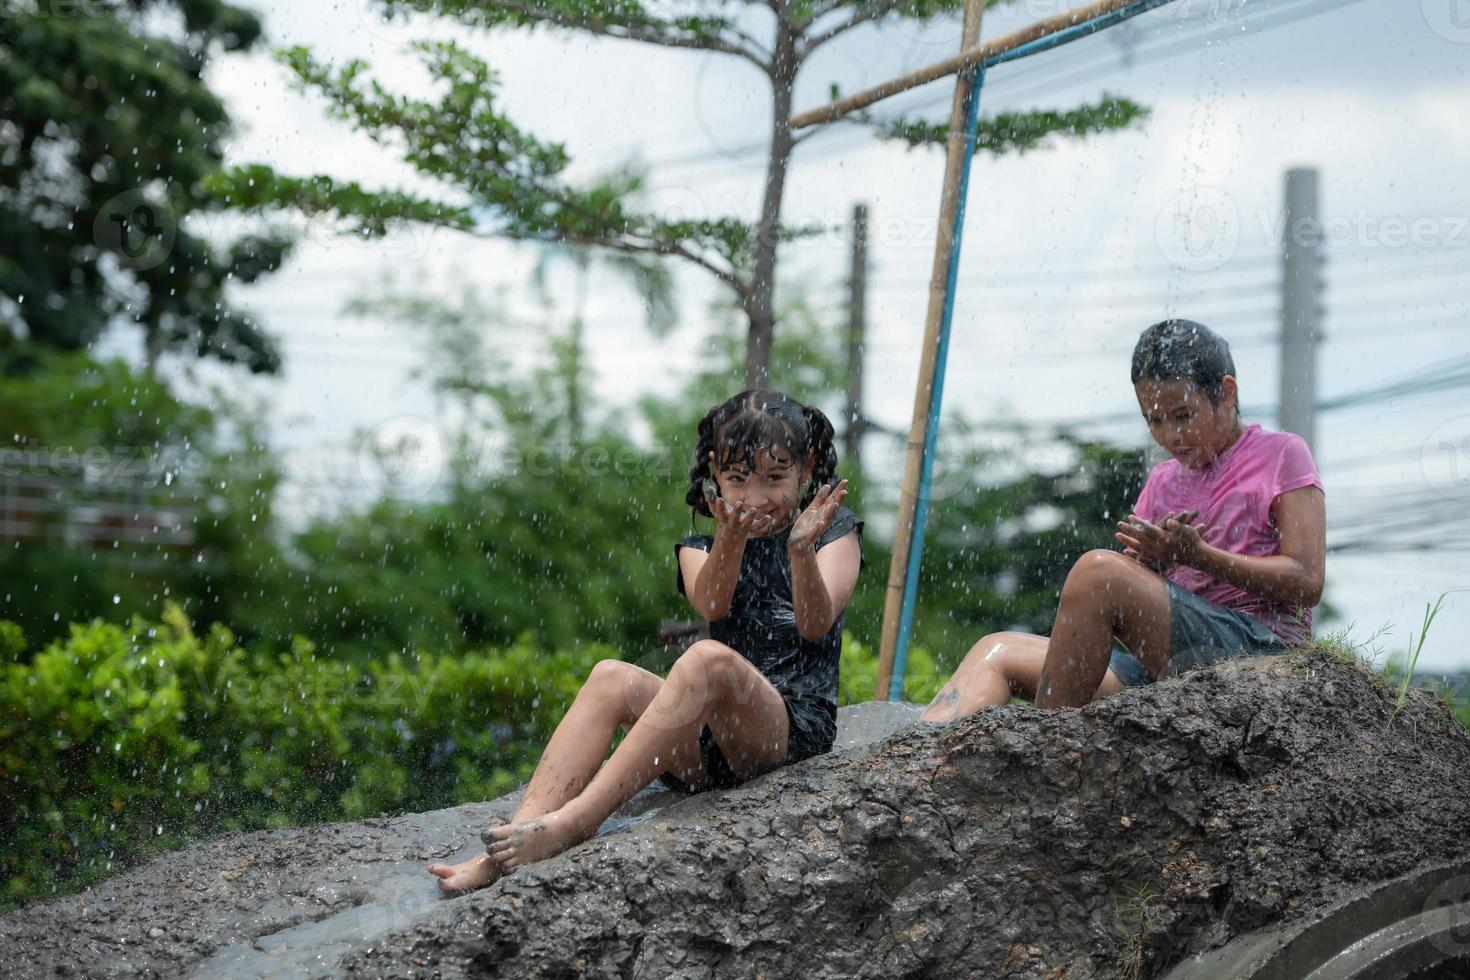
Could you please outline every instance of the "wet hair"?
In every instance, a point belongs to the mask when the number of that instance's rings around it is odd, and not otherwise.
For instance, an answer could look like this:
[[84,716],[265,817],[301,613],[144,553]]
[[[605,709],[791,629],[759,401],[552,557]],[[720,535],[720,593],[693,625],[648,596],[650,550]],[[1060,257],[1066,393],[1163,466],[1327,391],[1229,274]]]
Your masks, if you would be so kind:
[[1184,380],[1191,382],[1205,393],[1213,405],[1218,406],[1222,392],[1224,376],[1235,374],[1235,367],[1228,343],[1207,327],[1195,321],[1181,318],[1172,318],[1154,324],[1143,331],[1134,349],[1131,366],[1131,380],[1134,385],[1145,379],[1160,381]]
[[813,460],[812,480],[798,506],[807,507],[822,484],[835,484],[837,463],[833,426],[825,414],[778,391],[748,389],[711,408],[697,425],[698,438],[686,501],[698,516],[713,516],[704,495],[705,481],[715,482],[710,456],[713,451],[718,470],[744,465],[754,470],[757,453],[786,454],[797,468]]

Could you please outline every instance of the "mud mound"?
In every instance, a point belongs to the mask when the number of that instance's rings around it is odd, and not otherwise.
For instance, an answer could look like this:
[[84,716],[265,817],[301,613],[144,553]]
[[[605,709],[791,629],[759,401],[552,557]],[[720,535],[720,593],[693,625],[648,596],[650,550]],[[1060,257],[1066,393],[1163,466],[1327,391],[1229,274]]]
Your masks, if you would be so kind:
[[680,800],[650,792],[633,801],[599,837],[471,896],[441,902],[422,864],[473,850],[478,828],[509,813],[513,799],[404,818],[223,838],[110,880],[82,895],[29,907],[0,921],[0,950],[19,975],[246,975],[826,977],[1150,977],[1253,930],[1289,923],[1352,896],[1360,888],[1470,853],[1470,737],[1436,696],[1417,690],[1391,725],[1393,692],[1369,671],[1320,651],[1218,665],[1073,711],[999,707],[951,725],[914,727],[910,706],[868,705],[843,710],[849,747],[724,792]]

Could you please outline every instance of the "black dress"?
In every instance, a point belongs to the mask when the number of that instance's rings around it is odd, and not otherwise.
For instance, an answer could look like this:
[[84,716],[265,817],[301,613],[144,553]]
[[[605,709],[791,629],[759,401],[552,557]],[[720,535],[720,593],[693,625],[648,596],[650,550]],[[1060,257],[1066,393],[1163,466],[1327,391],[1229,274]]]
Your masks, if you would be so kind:
[[[814,641],[801,637],[795,625],[787,529],[775,534],[747,539],[729,613],[710,625],[711,638],[733,648],[753,664],[782,695],[789,721],[788,753],[783,765],[829,751],[835,737],[837,692],[843,618],[840,614],[827,633]],[[670,773],[659,777],[666,785],[687,791],[734,786],[740,784],[706,725],[699,738],[710,782],[691,788]],[[861,557],[861,534],[864,523],[851,510],[840,506],[831,524],[816,543],[817,551],[856,530]],[[693,547],[707,552],[712,547],[713,535],[692,535],[675,545],[676,562],[679,548]],[[681,595],[686,591],[681,571],[676,570],[676,586]]]

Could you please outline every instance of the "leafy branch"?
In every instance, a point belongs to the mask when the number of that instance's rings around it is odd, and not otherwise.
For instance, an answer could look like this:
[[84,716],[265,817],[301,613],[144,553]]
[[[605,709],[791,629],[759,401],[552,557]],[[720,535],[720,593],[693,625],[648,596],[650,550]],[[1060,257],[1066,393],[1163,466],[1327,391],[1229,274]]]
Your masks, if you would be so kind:
[[[998,156],[1010,152],[1022,153],[1041,147],[1051,136],[1063,136],[1078,139],[1097,133],[1124,129],[1148,116],[1149,109],[1128,99],[1105,94],[1098,103],[1066,111],[1044,110],[999,113],[980,121],[975,149]],[[885,119],[866,112],[859,114],[861,121],[873,126],[881,138],[904,141],[912,148],[943,145],[948,138],[948,123],[913,119],[895,118]]]

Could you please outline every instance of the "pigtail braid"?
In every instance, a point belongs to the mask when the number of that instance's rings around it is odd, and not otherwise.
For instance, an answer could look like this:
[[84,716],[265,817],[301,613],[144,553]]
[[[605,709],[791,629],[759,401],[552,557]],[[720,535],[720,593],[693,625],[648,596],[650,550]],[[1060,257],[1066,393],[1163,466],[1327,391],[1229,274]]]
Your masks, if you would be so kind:
[[813,467],[811,484],[799,505],[804,508],[810,505],[820,487],[825,484],[836,487],[838,459],[834,443],[834,428],[827,416],[814,406],[804,406],[802,412],[808,431],[808,458],[813,461]]
[[686,494],[686,502],[697,516],[713,517],[704,495],[705,481],[714,479],[710,461],[710,453],[715,450],[715,416],[723,406],[713,406],[700,421],[697,428],[697,442],[694,461],[689,474],[690,484]]

